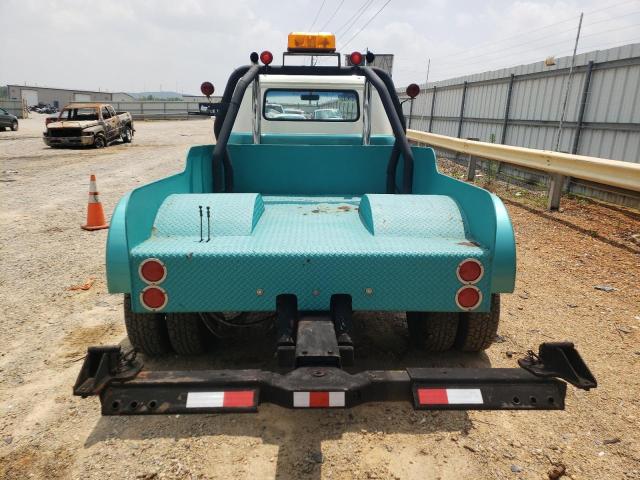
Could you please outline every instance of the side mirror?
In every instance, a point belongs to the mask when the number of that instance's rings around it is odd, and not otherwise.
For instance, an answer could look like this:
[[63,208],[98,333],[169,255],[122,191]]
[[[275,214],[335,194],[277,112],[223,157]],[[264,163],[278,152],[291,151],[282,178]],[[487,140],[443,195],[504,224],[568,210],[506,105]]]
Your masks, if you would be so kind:
[[406,89],[406,95],[412,99],[418,96],[420,92],[420,88],[417,84],[413,83],[409,85],[408,85]]

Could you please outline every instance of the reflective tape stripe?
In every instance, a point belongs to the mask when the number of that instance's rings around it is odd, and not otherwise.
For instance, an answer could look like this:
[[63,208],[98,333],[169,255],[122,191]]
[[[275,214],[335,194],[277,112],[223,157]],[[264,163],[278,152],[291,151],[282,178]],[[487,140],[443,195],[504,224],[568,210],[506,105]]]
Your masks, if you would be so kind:
[[482,394],[480,389],[458,389],[454,388],[446,389],[418,388],[418,400],[420,405],[436,405],[459,404],[484,404]]
[[88,203],[100,203],[100,201],[97,193],[90,193],[89,196]]
[[316,408],[339,407],[345,407],[345,392],[319,392],[315,391],[313,392],[293,392],[293,406],[296,408]]
[[219,408],[223,406],[224,400],[224,392],[189,392],[187,396],[186,408]]
[[248,390],[246,391],[236,391],[198,392],[188,392],[187,397],[186,408],[242,408],[255,406],[255,390]]

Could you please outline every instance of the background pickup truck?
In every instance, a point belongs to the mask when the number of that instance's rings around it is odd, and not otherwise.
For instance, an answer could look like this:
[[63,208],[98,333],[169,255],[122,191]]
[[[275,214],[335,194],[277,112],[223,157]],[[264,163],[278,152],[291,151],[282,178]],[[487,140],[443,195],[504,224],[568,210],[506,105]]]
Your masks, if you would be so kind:
[[43,139],[46,144],[51,147],[78,146],[93,146],[97,148],[103,148],[113,141],[122,140],[125,144],[132,141],[134,132],[132,115],[128,112],[116,112],[110,104],[88,104],[68,104],[60,114],[57,120],[46,125],[46,130],[43,134]]

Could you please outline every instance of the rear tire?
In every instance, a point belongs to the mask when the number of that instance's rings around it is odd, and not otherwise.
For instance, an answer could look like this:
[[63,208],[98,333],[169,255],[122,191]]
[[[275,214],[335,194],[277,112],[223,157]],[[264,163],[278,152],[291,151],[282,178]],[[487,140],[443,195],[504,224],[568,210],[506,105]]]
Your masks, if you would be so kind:
[[499,294],[492,294],[491,299],[491,308],[489,312],[463,313],[460,316],[460,320],[456,342],[456,348],[462,351],[471,352],[479,352],[487,349],[494,341],[498,330],[500,313],[500,298]]
[[124,314],[127,333],[130,341],[135,350],[141,352],[150,357],[160,356],[169,352],[171,348],[164,314],[152,313],[137,313],[132,311],[130,294],[124,294]]
[[198,355],[206,352],[208,335],[202,320],[197,313],[168,313],[166,318],[167,324],[167,328],[170,342],[175,352],[181,355]]
[[18,123],[17,121],[13,121],[11,126],[11,130],[13,131],[17,131],[19,127]]
[[407,312],[407,321],[409,333],[412,342],[419,348],[433,352],[441,352],[451,349],[455,343],[459,314],[455,312]]

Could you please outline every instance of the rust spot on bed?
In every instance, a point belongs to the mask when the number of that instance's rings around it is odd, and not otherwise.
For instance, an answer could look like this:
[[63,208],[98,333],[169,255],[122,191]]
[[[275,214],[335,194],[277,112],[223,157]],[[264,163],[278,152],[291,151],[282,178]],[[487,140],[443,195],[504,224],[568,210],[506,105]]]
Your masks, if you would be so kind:
[[465,241],[463,242],[458,242],[458,245],[466,246],[471,247],[478,247],[479,245],[478,243],[471,241]]

